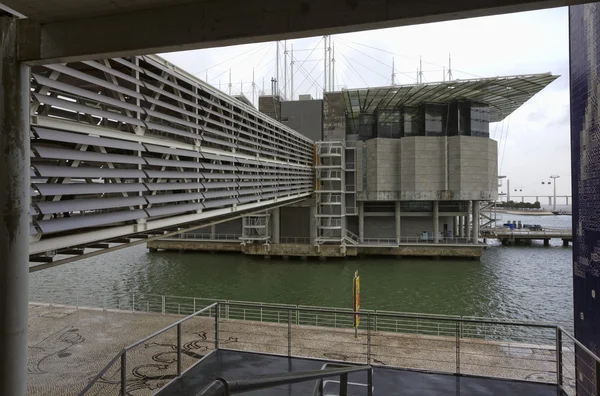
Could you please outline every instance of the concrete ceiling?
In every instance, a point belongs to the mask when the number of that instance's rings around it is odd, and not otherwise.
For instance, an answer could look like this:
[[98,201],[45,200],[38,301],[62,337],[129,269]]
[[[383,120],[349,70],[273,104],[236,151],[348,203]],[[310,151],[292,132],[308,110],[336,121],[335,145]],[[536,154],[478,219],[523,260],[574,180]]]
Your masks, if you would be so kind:
[[589,1],[581,0],[395,0],[0,0],[0,8],[10,8],[27,18],[20,20],[19,59],[31,63],[48,63],[176,51],[232,45],[281,39],[287,39],[407,25],[580,4]]
[[47,23],[77,19],[96,17],[129,12],[137,12],[150,9],[190,3],[196,0],[2,0],[0,1],[10,9],[38,23]]

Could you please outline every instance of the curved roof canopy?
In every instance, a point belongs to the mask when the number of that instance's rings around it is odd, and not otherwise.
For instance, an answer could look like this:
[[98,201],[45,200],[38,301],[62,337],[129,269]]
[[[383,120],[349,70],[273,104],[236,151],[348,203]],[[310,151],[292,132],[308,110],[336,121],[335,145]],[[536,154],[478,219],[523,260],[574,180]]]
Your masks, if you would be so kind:
[[404,106],[415,106],[426,103],[447,103],[457,100],[467,100],[490,105],[490,122],[497,122],[502,120],[559,77],[549,73],[541,74],[473,79],[409,85],[344,90],[343,94],[347,109],[352,113],[373,113],[378,110],[398,108]]

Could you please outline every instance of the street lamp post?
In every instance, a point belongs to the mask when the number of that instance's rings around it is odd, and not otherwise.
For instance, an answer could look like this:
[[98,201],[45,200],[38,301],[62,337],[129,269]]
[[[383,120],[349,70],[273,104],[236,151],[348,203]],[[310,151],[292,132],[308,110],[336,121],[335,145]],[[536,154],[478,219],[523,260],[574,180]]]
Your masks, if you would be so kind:
[[551,175],[550,178],[553,179],[554,179],[554,186],[553,203],[553,211],[556,212],[556,179],[560,177],[561,176],[555,175]]

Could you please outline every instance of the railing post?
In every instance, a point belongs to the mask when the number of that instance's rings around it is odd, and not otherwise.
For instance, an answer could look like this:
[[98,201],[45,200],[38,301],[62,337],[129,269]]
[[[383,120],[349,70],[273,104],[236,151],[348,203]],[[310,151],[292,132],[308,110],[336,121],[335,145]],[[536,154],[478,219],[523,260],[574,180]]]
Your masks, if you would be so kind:
[[556,329],[556,363],[557,383],[558,387],[562,387],[563,383],[562,368],[562,335],[561,331],[558,326]]
[[[162,314],[165,315],[166,313],[166,300],[164,295],[160,296],[162,297]],[[195,310],[194,311],[195,313]]]
[[132,312],[135,312],[135,294],[132,294]]
[[292,310],[288,309],[288,357],[291,357],[292,341],[292,316],[291,311]]
[[371,364],[371,316],[370,312],[368,313],[367,314],[367,364]]
[[196,300],[194,297],[193,302],[193,309],[194,313],[197,312],[196,307]]
[[456,369],[455,374],[460,374],[460,348],[461,328],[461,322],[457,320],[456,323]]
[[126,350],[124,350],[121,356],[121,396],[126,396],[126,384],[127,380],[126,365]]
[[341,375],[340,376],[340,391],[339,395],[342,396],[347,396],[348,392],[348,374],[346,373]]
[[215,313],[215,349],[218,349],[219,347],[219,316],[220,318],[219,311],[220,305],[221,304],[217,303]]
[[370,368],[367,373],[368,378],[367,379],[368,391],[367,395],[369,396],[373,396],[373,370],[374,369]]
[[178,324],[177,325],[177,377],[181,376],[182,370],[182,324],[180,323]]

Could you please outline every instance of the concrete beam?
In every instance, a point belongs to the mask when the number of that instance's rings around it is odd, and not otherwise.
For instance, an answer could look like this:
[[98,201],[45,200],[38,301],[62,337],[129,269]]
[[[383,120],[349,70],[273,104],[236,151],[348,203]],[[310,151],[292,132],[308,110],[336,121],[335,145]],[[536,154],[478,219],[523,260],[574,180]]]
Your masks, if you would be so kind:
[[230,0],[226,1],[207,1],[80,19],[53,22],[35,26],[29,20],[21,20],[29,34],[24,36],[19,56],[21,61],[40,63],[63,62],[94,58],[101,58],[188,50],[241,44],[392,27],[531,10],[580,4],[586,0],[467,0],[460,2],[452,2],[444,0],[419,1],[415,0],[288,0]]

